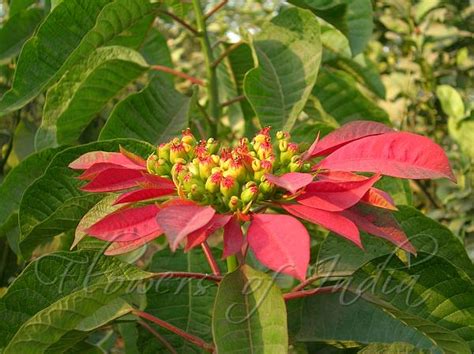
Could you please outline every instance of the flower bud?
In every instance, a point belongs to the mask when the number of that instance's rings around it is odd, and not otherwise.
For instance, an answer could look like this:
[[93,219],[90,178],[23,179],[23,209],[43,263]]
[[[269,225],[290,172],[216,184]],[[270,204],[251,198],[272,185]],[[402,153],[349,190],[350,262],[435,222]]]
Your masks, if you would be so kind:
[[288,164],[291,160],[298,152],[298,145],[294,143],[288,143],[285,151],[284,151],[280,149],[281,152],[280,157],[280,163],[283,164]]
[[269,195],[273,192],[275,188],[273,184],[267,180],[266,179],[262,179],[264,180],[259,184],[259,189],[263,196],[265,197]]
[[212,169],[217,166],[216,165],[211,157],[208,157],[204,158],[199,158],[198,161],[199,176],[204,180],[206,180],[212,173]]
[[219,171],[211,174],[207,179],[205,185],[205,189],[211,193],[216,193],[220,188],[220,183],[223,177],[221,172]]
[[258,162],[260,162],[260,168],[259,170],[254,172],[254,180],[257,181],[261,180],[262,177],[267,173],[271,173],[273,169],[273,164],[271,160],[263,160]]
[[148,157],[147,162],[147,169],[149,173],[161,176],[167,175],[170,173],[171,167],[167,161],[163,159],[158,157],[157,155],[153,154]]
[[229,198],[234,195],[237,195],[239,191],[239,185],[235,178],[228,176],[229,177],[224,177],[221,179],[220,186],[220,191],[224,197]]
[[[183,143],[180,142],[179,139],[174,139],[172,145],[171,143],[170,152],[170,163],[175,164],[177,159],[185,159],[187,158],[187,154]],[[174,140],[178,140],[177,142]]]
[[206,147],[207,149],[209,154],[214,154],[218,151],[219,147],[219,145],[218,141],[212,138],[210,138],[207,140]]
[[289,171],[292,172],[300,172],[303,166],[303,161],[301,160],[299,155],[296,155],[292,157],[291,161],[288,165]]
[[158,148],[158,157],[167,161],[169,161],[170,157],[170,150],[171,144],[169,143],[162,143],[164,144],[160,144]]
[[278,145],[279,147],[280,152],[286,152],[288,148],[288,142],[285,140],[280,140]]
[[186,175],[190,173],[188,169],[184,163],[180,163],[183,161],[179,159],[178,163],[174,164],[171,169],[171,174],[174,181],[179,183],[180,184],[182,183],[185,178]]
[[244,187],[244,188],[241,194],[241,199],[244,204],[247,204],[252,201],[256,199],[258,195],[258,188],[255,182],[248,182]]
[[183,129],[181,142],[188,145],[192,146],[192,147],[196,146],[197,142],[197,141],[189,128],[185,129],[187,130],[184,130]]
[[230,176],[234,177],[237,181],[242,182],[244,182],[247,178],[247,171],[243,163],[237,159],[230,161],[228,169],[224,174],[224,176]]
[[228,203],[228,206],[231,211],[235,211],[239,209],[241,206],[241,202],[238,198],[238,197],[234,195],[234,196],[231,197]]
[[273,154],[273,147],[271,143],[269,142],[265,142],[261,144],[260,144],[259,148],[256,150],[257,154],[258,157],[262,160],[270,158]]

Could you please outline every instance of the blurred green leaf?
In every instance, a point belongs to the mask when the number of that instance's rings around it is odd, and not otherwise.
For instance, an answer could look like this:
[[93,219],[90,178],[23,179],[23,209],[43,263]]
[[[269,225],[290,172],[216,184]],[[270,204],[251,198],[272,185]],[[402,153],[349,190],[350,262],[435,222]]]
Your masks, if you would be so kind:
[[390,124],[388,114],[373,101],[363,94],[358,88],[355,80],[349,75],[341,71],[330,70],[322,68],[320,72],[315,86],[312,93],[320,102],[325,111],[337,120],[341,124],[354,120],[371,120]]
[[35,8],[24,10],[15,15],[10,17],[3,25],[0,29],[0,64],[6,63],[11,59],[17,56],[26,40],[33,34],[43,17],[43,10]]
[[465,111],[464,104],[462,98],[455,88],[448,85],[439,85],[436,89],[436,94],[441,103],[443,111],[449,117],[451,117],[458,121],[465,117]]

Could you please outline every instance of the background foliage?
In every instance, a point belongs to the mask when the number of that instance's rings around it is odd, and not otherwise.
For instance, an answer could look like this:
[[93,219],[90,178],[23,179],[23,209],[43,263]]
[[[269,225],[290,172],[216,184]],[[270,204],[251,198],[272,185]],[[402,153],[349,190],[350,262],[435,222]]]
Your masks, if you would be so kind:
[[[176,297],[170,295],[181,285],[169,280],[152,290],[130,292],[128,286],[149,278],[151,273],[172,269],[206,271],[206,265],[200,254],[171,254],[158,243],[117,259],[98,256],[101,244],[84,238],[77,251],[69,252],[75,228],[85,213],[103,198],[82,193],[67,164],[82,153],[95,150],[117,151],[119,144],[146,157],[153,145],[169,139],[189,125],[198,137],[218,136],[222,141],[252,135],[259,126],[290,129],[296,141],[311,142],[319,131],[324,135],[348,121],[362,119],[378,121],[428,136],[443,146],[448,153],[458,180],[457,186],[444,180],[403,183],[385,177],[380,183],[401,206],[396,216],[420,254],[412,268],[398,259],[391,259],[374,290],[375,298],[359,298],[349,306],[341,306],[339,294],[328,294],[287,303],[290,348],[295,352],[421,352],[471,352],[474,347],[474,330],[472,326],[474,237],[474,154],[473,77],[472,40],[474,8],[466,1],[400,0],[254,1],[231,0],[207,21],[209,48],[218,63],[210,70],[209,56],[201,50],[202,38],[180,24],[182,19],[198,29],[192,3],[170,0],[155,4],[146,0],[12,0],[0,2],[0,297],[0,345],[8,353],[118,351],[151,353],[164,348],[129,315],[132,306],[142,308],[210,342],[212,302],[218,290],[211,283],[200,296],[198,282],[188,282]],[[364,238],[366,254],[339,238],[314,229],[314,269],[321,274],[350,277],[356,286],[365,283],[394,251],[383,240]],[[383,291],[383,280],[397,273],[393,286],[407,284],[414,276],[420,279],[412,296],[431,296],[426,308],[413,310],[397,297]],[[163,65],[214,84],[215,93],[163,71]],[[180,352],[198,352],[198,348],[163,330],[157,329]],[[264,305],[285,311],[277,296],[269,295]],[[293,287],[291,280],[284,277],[277,280],[283,290]],[[111,293],[102,291],[117,279],[123,280]],[[219,298],[219,302],[242,301],[229,290],[229,298]],[[202,2],[205,14],[219,2]],[[266,277],[249,268],[242,271],[247,276]],[[59,276],[61,290],[47,285]],[[284,334],[275,350],[286,345]],[[214,324],[224,332],[237,330]],[[222,320],[222,314],[216,313],[214,321]]]

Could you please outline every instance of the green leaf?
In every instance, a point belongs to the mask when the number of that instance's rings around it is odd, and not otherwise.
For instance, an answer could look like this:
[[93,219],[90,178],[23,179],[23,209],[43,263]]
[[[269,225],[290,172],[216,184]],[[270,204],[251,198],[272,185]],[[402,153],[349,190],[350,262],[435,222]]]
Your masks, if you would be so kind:
[[447,261],[439,257],[419,252],[415,261],[408,266],[395,258],[380,257],[366,264],[355,273],[351,285],[351,290],[361,295],[366,299],[380,306],[400,320],[422,332],[427,336],[444,352],[471,354],[474,348],[474,324],[472,320],[474,316],[474,285],[467,275]]
[[441,104],[443,110],[446,115],[453,118],[457,121],[461,120],[465,115],[465,109],[463,101],[461,96],[456,89],[448,85],[439,85],[436,89],[436,94]]
[[24,10],[26,10],[30,5],[34,4],[38,0],[11,0],[8,5],[9,13],[8,13],[10,18]]
[[192,107],[192,99],[180,93],[174,89],[165,78],[158,76],[151,80],[149,84],[141,91],[131,95],[117,105],[102,130],[99,137],[101,140],[122,137],[136,138],[155,144],[167,141],[181,134],[182,130],[188,127],[189,123],[189,117]]
[[262,126],[272,126],[273,129],[290,131],[304,106],[316,81],[317,74],[321,59],[321,42],[318,22],[309,11],[292,8],[283,11],[270,22],[264,25],[261,32],[257,35],[252,44],[257,67],[248,72],[244,81],[244,92],[256,113]]
[[[399,210],[393,214],[418,252],[423,252],[435,255],[461,269],[474,279],[474,266],[470,260],[461,242],[448,228],[429,218],[413,207],[398,205]],[[362,233],[362,240],[365,250],[362,250],[348,241],[337,235],[330,233],[323,243],[319,252],[318,265],[318,273],[335,275],[342,274],[350,274],[367,262],[377,257],[385,255],[395,257],[395,248],[386,241],[375,236]]]
[[95,223],[107,215],[117,210],[124,206],[120,204],[113,205],[117,198],[117,194],[110,194],[102,199],[95,205],[91,209],[87,211],[78,224],[75,231],[75,236],[73,244],[71,245],[71,249],[75,247],[83,238],[87,236],[86,230]]
[[297,317],[291,320],[299,327],[294,336],[296,342],[315,342],[319,341],[338,342],[355,342],[363,344],[404,342],[413,344],[422,349],[436,349],[431,340],[418,330],[410,327],[386,312],[381,308],[367,301],[348,292],[341,292],[329,294],[322,294],[305,298],[300,306],[298,312],[290,312],[289,316]]
[[[244,95],[244,79],[247,72],[253,69],[253,60],[251,47],[247,44],[242,44],[237,48],[230,52],[228,56],[221,61],[217,68],[218,81],[220,84],[220,96],[223,101],[228,101],[240,96]],[[255,116],[255,113],[246,98],[228,106],[227,111],[229,118],[230,127],[234,133],[241,135],[245,132],[246,136],[251,136],[254,132],[250,128],[254,126],[252,121]],[[224,49],[230,47],[227,44]]]
[[434,220],[426,216],[421,212],[415,208],[407,206],[398,206],[399,211],[393,213],[412,243],[418,251],[436,255],[441,258],[462,270],[474,280],[474,266],[472,262],[469,258],[461,241],[448,228]]
[[358,82],[364,85],[380,98],[384,99],[386,94],[384,85],[377,68],[369,59],[360,54],[354,58],[337,57],[326,62],[326,64],[333,67],[344,71],[350,74]]
[[246,264],[237,270],[227,275],[220,283],[214,307],[213,320],[213,335],[217,351],[224,353],[241,353],[244,347],[246,351],[254,353],[288,353],[288,345],[287,322],[285,304],[281,292],[269,276],[253,269]]
[[[212,342],[211,323],[212,309],[217,290],[216,284],[207,280],[175,279],[164,278],[154,281],[147,292],[147,306],[145,311],[182,329],[209,342]],[[200,248],[187,253],[179,252],[173,253],[168,248],[155,253],[151,262],[149,271],[158,272],[180,271],[191,272],[210,273],[209,266]],[[179,353],[201,353],[200,349],[191,344],[180,337],[158,327],[154,328],[162,334]],[[155,353],[165,350],[153,335],[141,331],[138,343],[141,353]],[[213,249],[215,258],[221,256],[217,252]]]
[[2,200],[2,206],[0,209],[0,228],[12,217],[16,219],[21,199],[25,191],[31,183],[43,174],[44,169],[60,149],[48,149],[37,153],[33,154],[25,159],[8,174],[3,182],[0,186],[0,200]]
[[20,12],[14,16],[11,16],[3,25],[0,29],[0,64],[7,63],[12,58],[17,56],[26,40],[31,36],[43,18],[43,10],[35,8],[31,8]]
[[388,115],[383,109],[379,108],[377,104],[360,92],[356,85],[355,80],[347,74],[341,71],[328,70],[323,68],[320,72],[317,82],[313,90],[312,94],[319,99],[325,111],[332,116],[341,124],[354,120],[370,120],[385,123],[390,123]]
[[412,192],[410,188],[409,181],[393,177],[387,176],[383,176],[374,186],[390,194],[396,205],[411,205],[413,197]]
[[81,155],[90,151],[119,151],[119,147],[122,146],[131,151],[145,157],[153,151],[153,147],[145,143],[129,139],[117,139],[108,141],[92,143],[76,147],[66,149],[55,156],[42,176],[29,186],[25,192],[21,201],[19,215],[21,235],[20,240],[20,249],[25,258],[29,256],[36,246],[52,239],[52,237],[71,230],[75,228],[84,214],[96,204],[104,196],[100,194],[86,193],[78,189],[84,182],[77,179],[79,172],[68,168],[68,164]]
[[391,354],[428,354],[433,352],[431,351],[419,348],[411,344],[400,342],[394,342],[396,343],[387,344],[373,343],[367,346],[357,353],[366,354],[378,353]]
[[449,134],[455,141],[460,147],[465,154],[469,156],[471,160],[474,160],[474,145],[472,142],[474,138],[474,116],[471,115],[471,117],[458,121],[453,117],[448,118],[448,128]]
[[35,145],[37,150],[49,147],[74,143],[92,120],[104,107],[107,103],[131,83],[142,75],[148,69],[148,65],[140,54],[132,49],[115,46],[98,48],[83,62],[74,66],[63,76],[59,82],[48,91],[44,108],[42,123],[36,135]]
[[[87,251],[78,252],[58,252],[42,257],[30,264],[12,284],[0,300],[0,348],[11,342],[5,352],[16,353],[32,353],[32,348],[36,348],[37,353],[42,345],[54,343],[58,338],[57,334],[66,330],[74,330],[77,326],[87,331],[91,330],[115,317],[116,312],[112,311],[110,303],[119,295],[116,291],[122,289],[131,282],[147,278],[150,274],[130,265],[123,263],[112,257],[106,257],[98,253]],[[87,300],[88,309],[75,308],[83,296]],[[34,341],[42,341],[32,346],[22,341],[28,339]],[[109,298],[105,292],[97,291],[108,287]],[[83,315],[75,314],[71,313],[75,310],[81,311]],[[123,307],[117,307],[116,311],[122,311]],[[93,300],[97,294],[97,303]],[[58,325],[58,328],[48,327]],[[46,332],[41,335],[40,330]],[[107,302],[102,301],[107,297]]]
[[[110,43],[118,44],[127,43],[131,40],[125,35],[141,20],[152,13],[153,7],[148,0],[69,0],[62,2],[55,7],[42,24],[35,35],[25,43],[19,58],[12,89],[0,99],[0,116],[4,115],[22,107],[34,98],[44,89],[50,86],[66,72],[70,66],[82,61],[97,48]],[[124,41],[117,40],[118,37],[122,37]]]
[[354,56],[362,52],[370,39],[374,25],[373,24],[373,15],[372,4],[370,0],[360,0],[356,1],[350,0],[290,0],[289,2],[297,6],[311,10],[319,17],[330,23],[347,37],[349,41],[352,53]]

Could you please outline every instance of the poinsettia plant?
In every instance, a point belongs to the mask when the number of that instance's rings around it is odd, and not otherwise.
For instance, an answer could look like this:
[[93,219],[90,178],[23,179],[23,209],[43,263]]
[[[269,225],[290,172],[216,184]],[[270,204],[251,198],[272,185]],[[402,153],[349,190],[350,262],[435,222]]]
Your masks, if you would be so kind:
[[[84,154],[70,164],[70,168],[85,171],[77,178],[88,181],[81,189],[88,192],[120,192],[113,204],[121,207],[102,218],[85,230],[88,235],[111,242],[104,254],[114,255],[132,251],[162,235],[166,236],[171,250],[176,251],[181,242],[185,240],[185,252],[202,244],[214,273],[220,274],[206,244],[208,237],[223,228],[223,256],[232,265],[237,264],[233,257],[237,256],[239,264],[244,264],[246,251],[250,248],[261,263],[274,271],[288,274],[302,281],[306,279],[310,256],[310,235],[299,219],[322,226],[363,248],[358,229],[382,238],[413,254],[417,252],[391,213],[396,207],[390,195],[373,186],[384,175],[414,179],[443,178],[455,179],[443,149],[425,137],[409,133],[397,132],[383,124],[366,121],[355,121],[344,125],[322,139],[317,138],[306,150],[292,141],[289,132],[278,131],[273,140],[269,126],[263,129],[252,139],[243,138],[233,147],[223,146],[213,138],[198,141],[188,129],[180,137],[159,145],[154,153],[145,159],[124,149],[119,152],[92,151]],[[354,171],[374,173],[368,176],[354,173]]]
[[[467,198],[467,176],[455,158],[466,144],[454,145],[438,133],[447,127],[442,116],[435,118],[431,78],[418,82],[423,92],[411,93],[425,105],[420,109],[407,105],[408,119],[385,109],[405,91],[386,90],[379,72],[392,63],[384,38],[394,39],[392,31],[372,42],[373,2],[369,0],[218,1],[90,0],[35,1],[8,0],[0,5],[0,308],[0,350],[1,354],[72,353],[304,353],[325,352],[398,353],[402,352],[471,353],[474,349],[474,267],[459,239],[448,227],[430,218],[421,197],[436,206],[446,186]],[[421,69],[431,65],[420,54],[425,46],[416,24],[430,22],[427,12],[444,10],[422,2],[407,5],[410,14],[407,47]],[[442,105],[458,141],[469,114],[452,90],[442,89]],[[425,119],[436,125],[436,130],[414,126]],[[400,66],[412,72],[411,66],[400,60]],[[463,208],[458,218],[464,218],[470,208]],[[463,52],[452,61],[465,62]],[[421,71],[428,77],[435,68]]]

